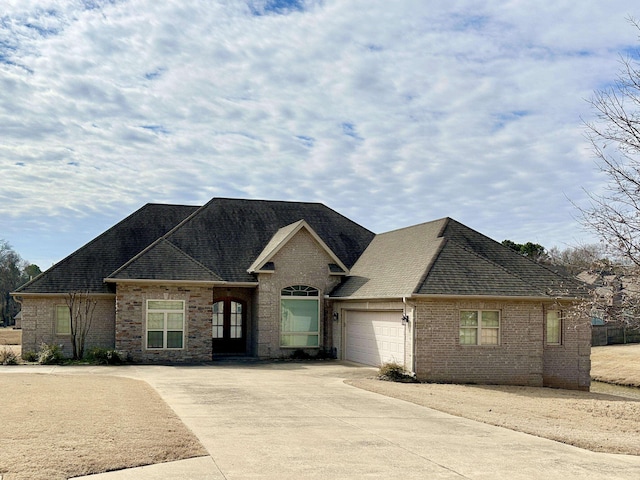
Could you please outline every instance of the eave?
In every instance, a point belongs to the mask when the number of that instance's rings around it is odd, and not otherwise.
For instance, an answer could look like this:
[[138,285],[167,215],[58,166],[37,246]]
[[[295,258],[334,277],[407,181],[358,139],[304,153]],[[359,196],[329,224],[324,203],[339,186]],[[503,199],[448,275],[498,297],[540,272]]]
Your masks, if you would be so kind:
[[181,280],[157,279],[128,279],[106,278],[103,280],[107,283],[138,284],[142,283],[146,284],[161,285],[173,284],[180,285],[220,286],[254,287],[256,287],[260,284],[257,282],[240,282],[218,281]]

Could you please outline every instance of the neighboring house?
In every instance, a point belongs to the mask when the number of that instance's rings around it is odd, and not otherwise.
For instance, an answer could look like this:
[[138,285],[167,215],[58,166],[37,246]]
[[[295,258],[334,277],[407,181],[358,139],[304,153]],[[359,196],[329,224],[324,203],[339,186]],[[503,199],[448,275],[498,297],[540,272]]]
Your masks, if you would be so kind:
[[581,272],[576,276],[579,280],[591,286],[591,299],[592,346],[627,343],[640,343],[640,322],[638,318],[640,311],[640,289],[637,274],[631,270],[627,269],[616,272],[612,270],[590,270]]
[[21,327],[21,322],[22,314],[23,313],[19,312],[14,316],[14,328],[16,329],[20,329]]
[[88,346],[116,347],[137,362],[202,362],[224,355],[240,355],[261,358],[285,358],[298,350],[373,365],[396,360],[423,381],[510,384],[588,389],[590,368],[590,323],[563,314],[583,292],[581,283],[541,266],[452,219],[447,218],[377,235],[321,204],[215,198],[202,207],[148,204],[13,293],[22,304],[23,351],[36,350],[40,343],[60,343],[70,353],[65,299],[69,292],[88,292],[98,302]]

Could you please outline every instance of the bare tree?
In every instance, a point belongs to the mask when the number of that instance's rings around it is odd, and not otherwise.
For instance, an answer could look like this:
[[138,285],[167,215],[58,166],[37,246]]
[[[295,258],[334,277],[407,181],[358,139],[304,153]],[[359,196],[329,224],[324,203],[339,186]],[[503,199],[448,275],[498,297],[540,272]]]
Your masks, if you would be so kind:
[[[599,283],[595,284],[591,301],[592,314],[602,316],[604,320],[631,327],[640,326],[640,235],[640,62],[630,56],[620,58],[621,68],[617,77],[609,88],[596,92],[589,102],[595,111],[596,121],[586,123],[588,137],[591,143],[598,167],[608,180],[605,190],[601,194],[589,193],[590,203],[588,207],[581,210],[583,223],[599,236],[608,256],[618,269],[609,275],[600,273]],[[636,20],[629,18],[630,23],[640,32],[640,25]]]
[[66,302],[69,309],[70,317],[70,329],[72,344],[72,349],[73,359],[82,359],[84,356],[85,345],[87,336],[90,331],[97,302],[91,298],[88,292],[81,293],[79,292],[70,292],[67,297]]
[[[582,210],[584,224],[598,234],[609,249],[609,253],[623,261],[640,267],[640,64],[631,57],[621,57],[620,62],[622,67],[617,78],[609,88],[595,93],[590,102],[596,114],[597,121],[586,123],[588,136],[597,159],[598,167],[608,178],[607,188],[603,194],[590,193],[590,207]],[[640,25],[634,19],[628,20],[640,31]]]
[[607,257],[601,244],[587,244],[574,247],[569,247],[561,250],[557,247],[552,247],[548,252],[549,263],[563,267],[568,274],[573,275],[577,275],[582,272],[596,270],[601,271],[604,269],[608,270],[613,268],[613,264]]

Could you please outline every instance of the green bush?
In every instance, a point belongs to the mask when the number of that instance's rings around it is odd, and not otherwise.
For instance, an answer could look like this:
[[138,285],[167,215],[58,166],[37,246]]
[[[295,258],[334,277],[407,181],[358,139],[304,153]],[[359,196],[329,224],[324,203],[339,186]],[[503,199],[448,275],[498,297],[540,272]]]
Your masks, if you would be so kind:
[[18,357],[13,350],[5,346],[0,352],[0,365],[14,365],[18,364]]
[[117,350],[100,347],[92,347],[88,352],[86,356],[87,360],[93,363],[102,364],[117,365],[123,363],[123,359],[121,354]]
[[38,360],[38,353],[33,351],[25,351],[27,352],[23,352],[22,357],[25,361],[30,362],[37,362]]
[[54,344],[50,344],[42,343],[38,355],[38,363],[45,365],[53,365],[62,363],[64,358],[61,346]]

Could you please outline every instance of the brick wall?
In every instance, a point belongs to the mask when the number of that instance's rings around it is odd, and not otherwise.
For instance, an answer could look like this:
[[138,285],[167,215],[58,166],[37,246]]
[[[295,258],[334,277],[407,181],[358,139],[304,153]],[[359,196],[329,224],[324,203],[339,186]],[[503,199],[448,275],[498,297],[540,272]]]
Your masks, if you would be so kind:
[[[461,300],[422,300],[417,303],[416,314],[416,373],[419,380],[461,383],[480,383],[543,386],[543,347],[541,339],[543,312],[542,304],[527,302],[513,302]],[[460,345],[459,335],[460,319],[460,310],[497,310],[501,311],[500,336],[500,346],[480,346]]]
[[[280,348],[280,293],[283,288],[294,285],[304,285],[313,287],[319,290],[320,311],[320,348],[331,351],[333,347],[332,342],[332,326],[330,309],[324,305],[324,296],[340,281],[340,277],[329,275],[328,265],[334,261],[306,230],[302,229],[272,258],[275,268],[274,273],[260,274],[255,309],[258,320],[255,343],[255,354],[262,358],[289,357],[297,348]],[[307,349],[308,353],[315,354],[319,349]]]
[[[513,301],[444,300],[423,300],[418,303],[416,311],[416,373],[419,380],[466,383],[513,384],[517,385],[544,386],[584,390],[588,390],[590,382],[590,326],[588,320],[572,317],[564,319],[562,345],[546,345],[545,310],[551,307],[539,302]],[[500,335],[500,346],[471,346],[459,344],[459,311],[468,310],[499,310],[501,314]]]
[[[565,313],[562,323],[561,345],[546,345],[546,338],[544,348],[544,365],[543,376],[545,386],[589,391],[590,384],[590,361],[591,339],[591,325],[590,320],[571,313],[569,306],[565,305],[562,309]],[[559,308],[549,306],[546,308]]]
[[[57,305],[66,305],[66,296],[50,296],[34,297],[30,296],[22,298],[22,349],[23,355],[28,352],[37,352],[42,343],[62,345],[64,357],[72,357],[71,339],[70,335],[58,335],[55,331],[55,313]],[[85,345],[86,350],[93,347],[115,348],[115,298],[111,296],[96,296],[92,297],[97,303],[94,311],[92,323]]]
[[[211,360],[211,336],[213,293],[213,287],[191,286],[128,284],[130,283],[117,284],[115,340],[116,348],[127,352],[133,361],[145,363],[184,362],[195,362]],[[154,349],[150,350],[145,349],[146,321],[146,300],[185,300],[186,310],[184,348],[175,350]]]

